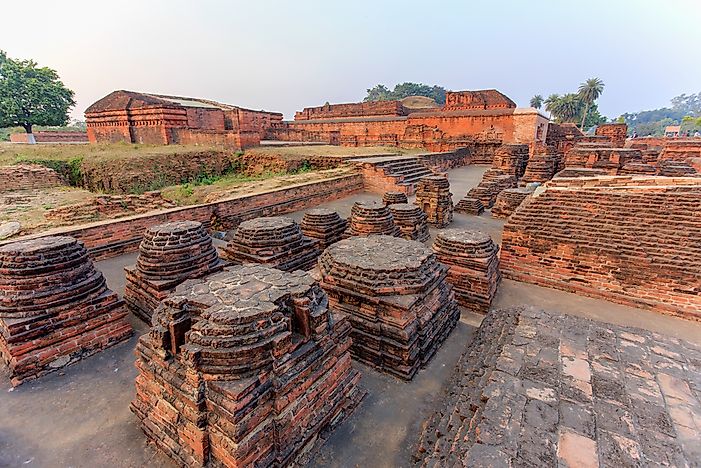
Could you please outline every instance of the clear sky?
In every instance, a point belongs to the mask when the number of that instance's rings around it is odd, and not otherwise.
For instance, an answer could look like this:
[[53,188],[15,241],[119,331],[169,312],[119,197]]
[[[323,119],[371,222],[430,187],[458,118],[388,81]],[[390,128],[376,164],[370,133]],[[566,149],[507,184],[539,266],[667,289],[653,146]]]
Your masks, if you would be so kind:
[[305,106],[362,100],[366,89],[380,82],[391,86],[404,81],[438,84],[453,90],[497,88],[525,107],[532,95],[571,92],[587,77],[600,77],[607,86],[599,102],[601,113],[614,118],[622,113],[665,106],[675,94],[701,92],[701,0],[500,0],[482,1],[282,0],[278,1],[172,0],[35,0],[30,3],[5,1],[0,9],[0,47],[12,58],[31,58],[58,71],[66,85],[75,91],[77,104],[72,116],[80,118],[87,105],[114,90],[121,89],[206,98],[251,108],[281,111],[288,117]]

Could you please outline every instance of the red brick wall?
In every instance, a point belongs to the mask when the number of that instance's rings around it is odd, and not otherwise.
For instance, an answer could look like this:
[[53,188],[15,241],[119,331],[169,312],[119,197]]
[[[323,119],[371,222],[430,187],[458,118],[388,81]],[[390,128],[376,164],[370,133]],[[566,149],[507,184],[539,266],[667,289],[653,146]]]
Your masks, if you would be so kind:
[[301,111],[295,113],[294,121],[320,119],[331,119],[347,117],[389,116],[399,116],[403,115],[403,107],[401,101],[376,101],[374,102],[367,102],[340,104],[331,104],[322,106],[305,108]]
[[692,178],[634,177],[601,177],[597,178],[563,179],[550,181],[542,192],[526,200],[508,220],[504,227],[501,254],[501,269],[506,277],[630,305],[701,320],[701,180]]
[[[33,132],[33,135],[37,143],[60,143],[64,142],[68,143],[81,142],[88,142],[87,132],[70,132],[48,131],[43,132]],[[10,141],[14,143],[28,143],[27,133],[16,133],[10,135]]]
[[[72,236],[84,242],[94,259],[110,258],[128,252],[137,250],[143,233],[147,228],[157,224],[180,220],[193,220],[203,222],[207,227],[213,224],[222,229],[232,229],[245,220],[261,216],[270,216],[283,214],[308,208],[324,202],[348,196],[362,189],[362,175],[351,175],[323,181],[296,185],[260,194],[241,196],[209,204],[163,210],[159,212],[74,227],[58,228],[38,234],[14,239],[12,241],[55,235],[67,235]],[[0,245],[10,242],[3,240]]]
[[625,143],[627,135],[627,125],[624,123],[612,123],[608,124],[602,124],[597,127],[595,131],[595,135],[605,136],[610,140],[614,147],[618,148],[622,148]]
[[53,170],[43,166],[30,164],[15,165],[0,167],[0,192],[27,189],[35,189],[51,187],[62,185],[62,181],[59,175]]
[[186,111],[187,117],[187,127],[191,129],[198,129],[220,131],[225,131],[224,112],[220,109],[202,108],[188,107]]

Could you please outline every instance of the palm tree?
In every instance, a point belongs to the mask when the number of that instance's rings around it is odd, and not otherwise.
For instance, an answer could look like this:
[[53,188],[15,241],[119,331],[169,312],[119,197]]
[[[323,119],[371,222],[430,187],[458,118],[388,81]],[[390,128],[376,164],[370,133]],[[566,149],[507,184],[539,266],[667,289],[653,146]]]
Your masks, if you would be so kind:
[[559,94],[550,94],[544,102],[545,106],[545,110],[549,112],[550,114],[555,115],[555,112],[557,109],[561,98]]
[[582,116],[581,130],[584,130],[584,125],[589,108],[594,101],[599,98],[603,91],[605,85],[601,79],[597,78],[590,78],[580,85],[578,92],[579,97],[584,104],[584,108]]
[[538,95],[533,96],[530,101],[530,106],[534,108],[539,109],[542,107],[543,101],[544,101],[543,96],[538,94]]
[[561,97],[557,108],[559,121],[568,122],[576,122],[576,118],[581,114],[583,102],[579,94],[569,93]]

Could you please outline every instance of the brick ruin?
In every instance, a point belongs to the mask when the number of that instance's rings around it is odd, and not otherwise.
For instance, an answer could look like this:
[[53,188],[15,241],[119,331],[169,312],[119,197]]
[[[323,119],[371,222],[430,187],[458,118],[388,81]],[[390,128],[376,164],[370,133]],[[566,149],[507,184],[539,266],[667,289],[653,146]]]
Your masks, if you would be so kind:
[[348,220],[344,219],[335,211],[321,208],[306,211],[300,225],[302,233],[307,237],[315,239],[319,242],[319,249],[322,251],[332,244],[341,240],[348,225]]
[[398,192],[390,191],[384,193],[382,198],[385,205],[400,204],[404,204],[408,203],[407,195],[402,192]]
[[513,188],[503,190],[498,194],[494,205],[491,211],[492,216],[496,218],[507,218],[518,208],[525,199],[533,194],[533,190],[531,188],[523,187]]
[[591,178],[553,179],[540,192],[529,198],[506,222],[503,232],[501,260],[502,273],[509,278],[626,304],[676,314],[696,320],[701,319],[701,290],[698,285],[701,274],[701,179],[631,176],[603,177]]
[[499,193],[506,189],[515,188],[518,183],[514,175],[507,174],[498,169],[490,168],[483,175],[482,179],[478,185],[470,189],[467,194],[467,198],[473,198],[479,200],[486,210],[491,208],[494,204]]
[[546,140],[549,120],[534,109],[521,109],[508,97],[496,90],[486,90],[447,92],[445,105],[441,108],[434,104],[417,107],[408,107],[405,101],[390,101],[332,104],[304,109],[296,113],[294,120],[273,125],[266,133],[266,139],[276,140],[320,142],[350,146],[398,146],[416,148],[425,148],[431,151],[447,151],[472,145],[475,141],[492,141],[497,143],[522,143],[532,147]]
[[355,202],[352,208],[347,230],[344,234],[344,238],[355,236],[366,237],[372,235],[378,235],[399,236],[400,231],[394,220],[389,208],[382,203],[374,201],[368,202]]
[[223,263],[219,258],[211,238],[201,223],[194,221],[180,221],[155,226],[147,229],[139,247],[139,255],[135,265],[125,267],[126,281],[124,299],[134,315],[149,323],[154,312],[160,303],[172,293],[179,284],[190,278],[199,278],[223,269]]
[[476,198],[469,197],[465,197],[459,201],[457,205],[455,205],[454,211],[465,214],[476,216],[478,216],[484,212],[485,208],[480,199]]
[[446,280],[448,269],[437,261],[435,254],[421,243],[388,236],[374,236],[366,238],[353,237],[334,244],[323,252],[319,260],[320,284],[329,297],[330,307],[350,320],[353,329],[351,352],[355,358],[380,370],[405,379],[412,379],[420,367],[426,365],[456,324],[460,315],[451,286]]
[[136,396],[131,406],[150,442],[181,466],[287,466],[353,410],[364,394],[357,386],[360,374],[351,367],[350,338],[351,327],[346,317],[329,310],[327,296],[309,275],[300,271],[288,273],[261,265],[230,267],[205,279],[191,279],[177,287],[175,294],[163,302],[155,314],[152,329],[140,338],[136,348],[138,375],[136,381]]
[[596,126],[595,135],[606,137],[614,147],[621,148],[624,146],[627,136],[627,124],[623,123],[606,123]]
[[701,358],[701,348],[676,338],[629,327],[624,327],[529,307],[497,310],[488,314],[458,363],[435,412],[424,425],[414,460],[419,467],[449,466],[570,466],[693,466],[700,458],[698,427],[694,427],[693,416],[699,407],[697,364]]
[[498,256],[499,248],[492,240],[489,235],[476,231],[456,229],[448,229],[438,233],[432,247],[439,261],[449,268],[447,280],[453,287],[458,304],[470,310],[484,314],[488,312],[501,279]]
[[257,218],[241,223],[229,241],[221,250],[221,255],[223,259],[234,264],[241,264],[256,263],[270,266],[284,271],[309,270],[314,267],[320,252],[317,240],[305,236],[300,227],[292,218],[279,216],[281,217],[265,217]]
[[399,237],[409,240],[424,242],[428,240],[430,236],[428,227],[426,214],[417,206],[406,203],[390,204],[389,209],[392,215],[394,223],[398,227],[400,232]]
[[57,236],[17,242],[0,247],[0,355],[9,368],[12,385],[17,385],[68,365],[127,339],[132,333],[131,325],[126,321],[127,311],[123,301],[108,288],[103,274],[96,270],[83,244],[68,236]]
[[453,208],[452,195],[449,182],[447,176],[428,176],[419,180],[416,192],[416,198],[414,204],[421,208],[427,217],[427,223],[435,227],[440,228],[448,226],[453,220]]
[[60,186],[64,184],[61,178],[57,172],[47,167],[35,164],[20,164],[0,167],[0,192],[5,192],[19,190],[32,190],[50,188]]
[[216,144],[234,148],[244,148],[258,145],[267,128],[282,122],[282,114],[263,111],[256,111],[202,99],[160,95],[120,90],[113,92],[89,106],[85,112],[88,138],[91,143],[112,143],[119,142],[149,144]]

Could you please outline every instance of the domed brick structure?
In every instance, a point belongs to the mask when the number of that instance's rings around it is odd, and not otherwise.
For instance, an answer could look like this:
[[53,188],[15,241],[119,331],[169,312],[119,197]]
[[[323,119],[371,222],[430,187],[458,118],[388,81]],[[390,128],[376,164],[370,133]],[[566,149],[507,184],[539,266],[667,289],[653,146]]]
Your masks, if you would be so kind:
[[498,248],[489,235],[476,231],[456,229],[450,229],[441,232],[436,236],[433,247],[439,261],[449,267],[447,281],[453,285],[456,299],[461,306],[480,313],[487,313],[497,290],[501,277],[499,269]]
[[222,250],[222,258],[236,264],[258,263],[267,265],[284,271],[307,270],[313,268],[320,253],[317,240],[304,236],[298,224],[289,217],[263,217],[241,222],[233,237]]
[[385,192],[383,195],[383,203],[388,206],[394,204],[404,204],[408,203],[407,195],[402,192],[394,192]]
[[319,241],[319,249],[323,250],[332,244],[342,239],[343,234],[347,227],[348,221],[344,219],[335,211],[327,209],[320,208],[307,211],[304,215],[300,226],[303,234],[308,237]]
[[354,357],[381,370],[405,379],[411,379],[420,367],[427,363],[457,323],[459,312],[452,290],[446,280],[448,268],[437,261],[436,256],[421,243],[388,236],[374,236],[366,238],[354,237],[337,243],[326,249],[319,259],[320,284],[328,295],[332,309],[347,316],[353,327],[351,351]]
[[128,314],[123,301],[108,288],[104,277],[94,266],[84,245],[72,237],[56,236],[17,242],[0,247],[0,355],[9,368],[12,385],[17,385],[77,361],[126,339],[132,334],[132,328],[125,318]]
[[430,236],[426,219],[426,214],[417,206],[404,203],[388,205],[391,212],[395,223],[398,227],[400,231],[400,237],[409,240],[415,240],[420,242],[424,242],[428,240]]
[[221,270],[224,264],[219,258],[211,238],[199,221],[178,221],[159,225],[147,229],[139,248],[139,255],[135,265],[125,267],[126,283],[124,298],[132,312],[141,319],[149,323],[153,312],[161,301],[174,291],[175,287],[187,279],[200,277]]
[[163,302],[154,315],[153,326],[137,343],[136,396],[131,406],[150,442],[181,466],[289,466],[323,432],[328,432],[355,408],[365,393],[358,387],[359,373],[351,367],[350,344],[351,325],[346,318],[329,310],[327,297],[310,275],[302,271],[285,272],[262,265],[229,266],[205,279],[191,279],[178,286],[175,293]]
[[388,207],[381,203],[374,201],[368,202],[356,202],[351,209],[351,215],[348,228],[343,237],[357,236],[364,237],[372,235],[380,235],[399,236],[399,229],[394,222],[392,215]]
[[533,194],[533,190],[530,188],[524,187],[522,188],[516,188],[506,189],[499,193],[496,199],[496,201],[491,211],[492,216],[496,218],[506,218],[512,214],[524,200]]
[[454,211],[461,213],[478,216],[484,212],[484,207],[481,201],[477,198],[465,197],[455,206]]
[[416,191],[416,197],[415,204],[421,208],[427,216],[427,222],[432,225],[438,228],[442,228],[447,226],[452,222],[453,214],[453,207],[452,196],[448,179],[443,176],[428,176],[420,179]]

